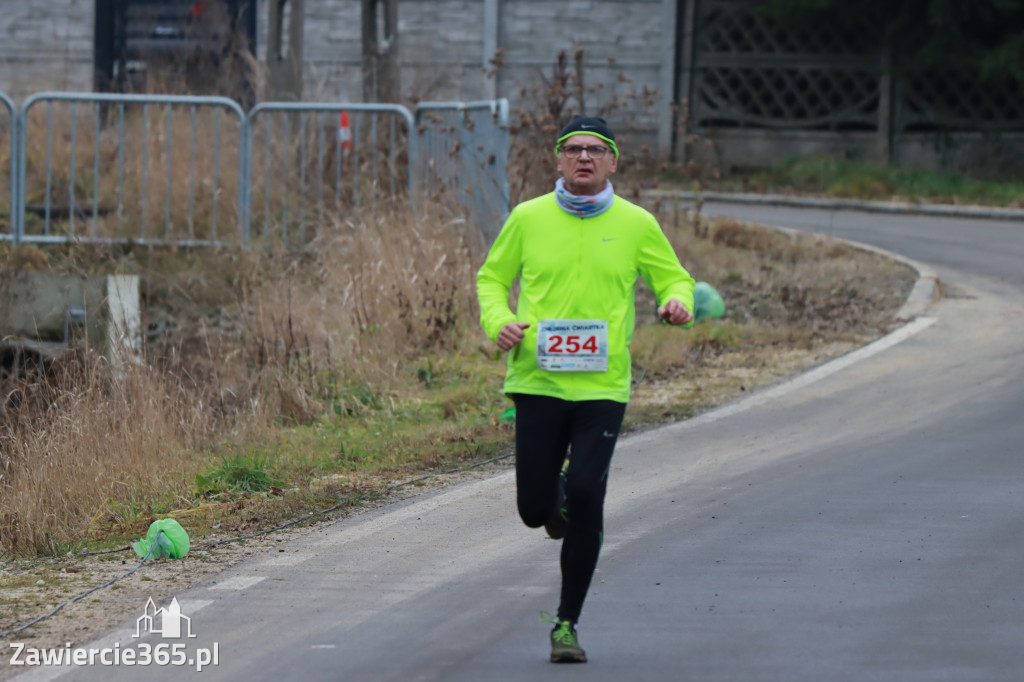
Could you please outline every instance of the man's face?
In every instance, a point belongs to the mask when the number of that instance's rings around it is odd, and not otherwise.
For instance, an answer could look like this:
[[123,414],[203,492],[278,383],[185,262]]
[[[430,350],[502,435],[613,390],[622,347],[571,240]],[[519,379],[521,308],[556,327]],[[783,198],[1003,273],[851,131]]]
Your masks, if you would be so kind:
[[[558,157],[557,168],[564,178],[566,189],[573,194],[590,196],[597,194],[604,189],[608,177],[617,170],[617,159],[605,140],[592,135],[576,134],[563,141]],[[589,152],[583,152],[574,160],[566,151],[566,147],[582,147],[586,148],[599,147],[606,150],[602,159],[592,159]]]

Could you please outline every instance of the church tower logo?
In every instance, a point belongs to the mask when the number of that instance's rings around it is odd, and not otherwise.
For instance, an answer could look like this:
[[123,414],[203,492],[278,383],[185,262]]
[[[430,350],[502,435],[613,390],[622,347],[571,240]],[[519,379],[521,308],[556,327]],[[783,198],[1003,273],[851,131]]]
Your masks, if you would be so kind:
[[159,634],[165,639],[194,638],[198,636],[191,632],[191,618],[182,614],[180,605],[174,596],[168,606],[157,608],[152,598],[148,599],[142,616],[137,619],[136,628],[133,638],[138,638],[148,633]]

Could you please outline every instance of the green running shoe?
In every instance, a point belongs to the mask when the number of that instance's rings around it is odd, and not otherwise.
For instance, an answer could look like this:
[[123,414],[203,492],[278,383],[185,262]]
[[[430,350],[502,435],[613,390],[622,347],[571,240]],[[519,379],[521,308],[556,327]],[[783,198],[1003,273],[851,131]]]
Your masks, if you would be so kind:
[[586,652],[580,647],[575,624],[568,620],[560,620],[543,611],[543,620],[555,624],[550,636],[551,644],[551,650],[550,661],[554,663],[587,663]]
[[566,497],[566,475],[563,473],[559,475],[559,500],[556,511],[553,516],[549,519],[545,525],[545,529],[550,538],[558,540],[563,538],[566,530],[568,511],[565,503]]

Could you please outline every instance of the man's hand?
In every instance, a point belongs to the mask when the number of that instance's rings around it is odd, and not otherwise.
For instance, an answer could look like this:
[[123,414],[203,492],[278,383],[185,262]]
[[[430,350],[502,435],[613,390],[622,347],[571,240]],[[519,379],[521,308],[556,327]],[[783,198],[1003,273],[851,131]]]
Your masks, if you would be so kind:
[[689,323],[694,319],[691,313],[682,302],[674,298],[668,300],[666,303],[658,308],[658,315],[667,322],[674,325],[684,325]]
[[503,351],[508,351],[521,342],[525,336],[524,330],[530,327],[530,323],[510,322],[505,325],[499,333],[496,342],[499,348]]

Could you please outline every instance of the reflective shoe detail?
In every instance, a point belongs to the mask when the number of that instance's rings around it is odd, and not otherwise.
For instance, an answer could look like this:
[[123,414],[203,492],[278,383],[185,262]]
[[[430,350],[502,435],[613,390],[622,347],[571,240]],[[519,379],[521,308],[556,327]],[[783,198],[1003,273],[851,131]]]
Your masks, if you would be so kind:
[[564,473],[559,475],[559,501],[556,512],[548,521],[545,525],[545,528],[549,537],[556,540],[564,537],[567,521],[568,511],[565,503],[566,497],[565,489],[566,487],[566,478]]
[[586,654],[579,644],[577,632],[575,626],[571,621],[556,619],[546,612],[542,612],[542,620],[555,624],[550,636],[551,644],[551,650],[550,661],[556,663],[583,663],[587,662]]

